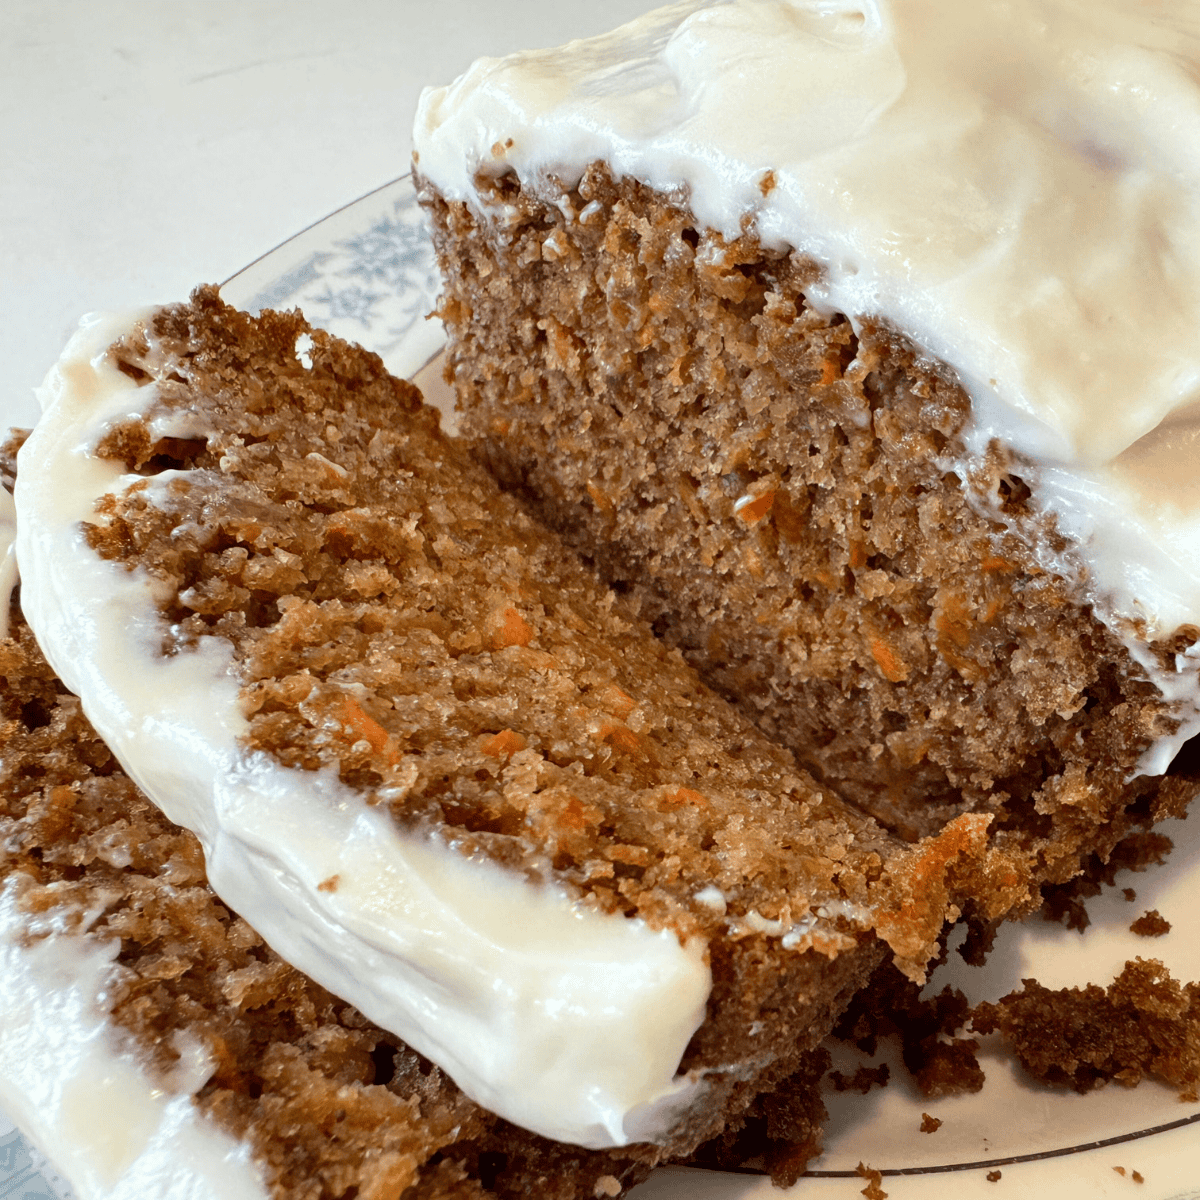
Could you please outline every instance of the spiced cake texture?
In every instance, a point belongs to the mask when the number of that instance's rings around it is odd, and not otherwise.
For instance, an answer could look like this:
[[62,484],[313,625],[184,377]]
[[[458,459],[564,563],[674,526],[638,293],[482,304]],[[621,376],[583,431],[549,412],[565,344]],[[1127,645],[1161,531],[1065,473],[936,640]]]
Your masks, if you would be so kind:
[[[248,747],[302,770],[332,769],[407,830],[433,831],[465,855],[485,855],[534,880],[551,879],[600,912],[630,916],[706,942],[714,982],[707,1013],[680,1066],[709,1072],[704,1106],[673,1134],[667,1150],[685,1154],[747,1107],[754,1095],[793,1075],[888,949],[904,970],[921,973],[964,877],[991,879],[998,894],[1020,887],[1007,866],[984,853],[981,824],[968,816],[911,849],[816,783],[744,716],[705,687],[694,672],[456,443],[444,437],[414,388],[387,375],[377,357],[308,327],[297,313],[250,317],[224,306],[212,289],[200,289],[190,304],[167,308],[111,351],[124,373],[157,389],[143,412],[109,429],[95,452],[146,478],[171,469],[165,488],[139,482],[102,501],[86,536],[101,556],[148,573],[161,585],[164,654],[183,652],[195,639],[221,637],[232,645],[249,726]],[[182,407],[203,436],[155,440],[154,420]],[[311,339],[307,365],[295,352],[300,337]]]
[[[463,430],[498,477],[565,535],[712,684],[796,753],[818,778],[906,839],[927,836],[963,812],[990,816],[990,844],[1029,886],[1014,914],[1035,905],[1038,883],[1069,880],[1087,853],[1106,855],[1129,829],[1131,808],[1178,815],[1198,788],[1194,763],[1157,778],[1136,776],[1142,753],[1179,720],[1118,637],[1095,617],[1053,518],[1035,513],[1020,461],[994,442],[984,458],[967,461],[963,439],[970,401],[947,370],[920,355],[897,331],[816,310],[805,298],[820,269],[800,254],[764,249],[751,229],[731,241],[695,222],[682,194],[661,194],[595,163],[572,188],[551,177],[528,187],[512,173],[477,178],[478,203],[449,202],[420,180],[445,284],[439,311],[451,335],[446,373],[456,389]],[[1149,648],[1164,664],[1198,638],[1189,625]]]
[[978,1033],[1000,1032],[1027,1072],[1039,1081],[1085,1093],[1112,1080],[1132,1088],[1148,1075],[1180,1089],[1184,1099],[1195,1102],[1200,1076],[1200,983],[1176,981],[1161,961],[1138,958],[1128,962],[1107,988],[1092,984],[1079,988],[1048,989],[1035,980],[1025,979],[1022,988],[993,1003],[978,1004],[972,1012],[971,1027]]
[[[1130,1088],[1151,1077],[1179,1091],[1181,1100],[1195,1103],[1200,1082],[1200,983],[1177,981],[1162,961],[1138,958],[1128,961],[1107,987],[1096,984],[1051,989],[1032,978],[1023,979],[1021,988],[994,1000],[971,1005],[960,990],[948,986],[930,995],[885,962],[869,982],[854,998],[834,1028],[834,1036],[872,1058],[883,1040],[897,1042],[906,1071],[923,1096],[933,1098],[981,1091],[986,1077],[978,1058],[979,1036],[993,1036],[1033,1079],[1049,1087],[1085,1093],[1115,1081]],[[833,1071],[827,1078],[837,1091],[887,1085],[890,1070],[884,1065],[859,1068],[852,1077]],[[1124,855],[1135,862],[1136,845],[1125,846]]]
[[655,1151],[643,1146],[620,1152],[592,1152],[546,1140],[498,1119],[468,1099],[441,1070],[280,959],[245,921],[222,904],[207,886],[201,847],[192,833],[171,824],[128,778],[55,676],[14,607],[14,636],[0,645],[0,890],[12,888],[31,920],[58,913],[64,927],[97,942],[121,941],[106,999],[114,1025],[132,1037],[147,1072],[168,1087],[181,1035],[207,1049],[213,1070],[194,1102],[218,1127],[250,1145],[270,1194],[280,1200],[330,1200],[352,1196],[377,1200],[539,1196],[557,1200],[614,1196],[648,1174]]

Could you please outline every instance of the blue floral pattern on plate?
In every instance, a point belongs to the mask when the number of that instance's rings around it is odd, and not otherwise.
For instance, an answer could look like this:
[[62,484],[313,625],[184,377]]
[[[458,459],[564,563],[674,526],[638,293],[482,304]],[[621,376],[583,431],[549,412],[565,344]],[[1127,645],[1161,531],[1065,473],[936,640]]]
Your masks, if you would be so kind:
[[379,353],[393,370],[407,375],[435,354],[444,339],[439,322],[424,320],[433,310],[441,286],[433,251],[411,177],[405,176],[363,197],[276,248],[222,285],[222,295],[231,303],[250,309],[300,307],[311,323]]
[[[0,1200],[74,1200],[73,1194],[68,1186],[36,1150],[30,1146],[16,1128],[11,1128],[6,1132],[0,1132]],[[0,1114],[0,1131],[6,1123]]]

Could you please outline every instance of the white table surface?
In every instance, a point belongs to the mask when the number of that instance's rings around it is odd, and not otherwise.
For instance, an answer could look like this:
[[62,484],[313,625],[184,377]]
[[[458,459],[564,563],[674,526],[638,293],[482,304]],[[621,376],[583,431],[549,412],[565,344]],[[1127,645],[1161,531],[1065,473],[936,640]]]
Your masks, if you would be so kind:
[[5,0],[0,28],[0,379],[8,402],[33,415],[32,392],[84,312],[182,299],[197,282],[220,281],[298,230],[408,169],[411,122],[422,85],[448,82],[479,55],[554,43],[604,30],[652,6],[651,0],[421,0],[206,0],[202,4],[139,0]]

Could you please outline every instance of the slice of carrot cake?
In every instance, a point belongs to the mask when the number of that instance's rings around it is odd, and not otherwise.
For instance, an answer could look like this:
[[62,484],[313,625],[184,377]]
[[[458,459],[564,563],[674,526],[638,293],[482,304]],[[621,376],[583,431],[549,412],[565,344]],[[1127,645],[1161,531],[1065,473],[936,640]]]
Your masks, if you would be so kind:
[[[286,963],[207,887],[201,847],[194,835],[171,824],[128,778],[46,663],[29,631],[16,612],[12,637],[0,641],[0,956],[0,1103],[45,1150],[82,1200],[334,1200],[350,1194],[382,1200],[530,1196],[566,1200],[614,1197],[649,1173],[655,1147],[592,1151],[547,1140],[511,1125],[470,1101],[441,1070]],[[812,1121],[824,1111],[813,1093]]]
[[84,327],[46,383],[44,418],[20,451],[16,491],[22,606],[47,655],[117,758],[167,816],[199,835],[211,888],[288,962],[437,1063],[481,1106],[547,1137],[595,1148],[650,1142],[683,1154],[796,1069],[885,952],[918,976],[969,874],[998,910],[1028,901],[1027,882],[983,847],[986,819],[969,814],[912,848],[820,786],[691,669],[438,427],[438,415],[368,353],[309,328],[298,314],[243,315],[201,288],[189,304]]
[[694,1],[656,11],[605,37],[477,64],[453,85],[423,95],[413,156],[446,282],[441,308],[464,431],[496,474],[587,555],[663,637],[827,785],[906,839],[920,839],[965,813],[990,817],[989,843],[1031,881],[1064,881],[1091,851],[1105,856],[1134,819],[1181,811],[1197,788],[1195,755],[1178,753],[1200,728],[1200,508],[1195,451],[1200,379],[1200,173],[1187,130],[1200,129],[1195,15],[1165,16],[1132,0],[811,4],[774,0]]

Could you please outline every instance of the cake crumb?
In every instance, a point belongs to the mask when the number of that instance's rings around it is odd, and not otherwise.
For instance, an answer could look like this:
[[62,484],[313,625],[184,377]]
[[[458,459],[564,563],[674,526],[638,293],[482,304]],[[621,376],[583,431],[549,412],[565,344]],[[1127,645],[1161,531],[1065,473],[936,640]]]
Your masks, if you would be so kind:
[[1171,924],[1155,909],[1150,909],[1130,925],[1130,930],[1139,936],[1151,938],[1163,936],[1171,930]]
[[1131,1177],[1134,1182],[1140,1184],[1144,1182],[1144,1177],[1136,1170],[1131,1171]]
[[333,893],[337,891],[340,883],[340,875],[335,873],[318,884],[318,890],[327,893]]
[[879,1170],[867,1167],[861,1160],[856,1169],[857,1174],[868,1181],[867,1187],[862,1190],[861,1194],[869,1200],[887,1200],[888,1193],[882,1190],[882,1174]]
[[[1081,875],[1064,884],[1043,887],[1043,919],[1083,932],[1091,922],[1082,900],[1100,895],[1104,887],[1114,887],[1117,874],[1122,871],[1140,872],[1152,865],[1162,865],[1172,848],[1171,840],[1164,835],[1151,832],[1138,832],[1125,836],[1105,862],[1094,854],[1087,862]],[[1130,886],[1121,889],[1122,897],[1129,903],[1136,901],[1136,891]]]
[[1122,1166],[1114,1166],[1112,1169],[1117,1173],[1123,1177],[1126,1176],[1126,1169]]
[[985,1075],[975,1055],[979,1044],[974,1039],[954,1036],[971,1020],[971,1008],[964,994],[948,987],[934,997],[922,999],[921,988],[900,974],[892,965],[886,963],[847,1008],[834,1031],[836,1037],[854,1043],[863,1054],[874,1055],[880,1039],[895,1036],[901,1045],[903,1064],[927,1100],[981,1090]]
[[890,1068],[886,1062],[876,1067],[859,1067],[852,1077],[838,1071],[831,1071],[828,1077],[837,1092],[856,1091],[865,1095],[874,1087],[883,1087],[887,1085],[890,1075]]
[[607,1174],[598,1178],[593,1190],[598,1200],[602,1197],[618,1197],[622,1189],[619,1180],[611,1174]]
[[1107,989],[1095,985],[1051,991],[1032,979],[1023,980],[1022,991],[1011,993],[996,1003],[983,1003],[973,1010],[972,1027],[976,1033],[1000,1032],[1028,1073],[1041,1082],[1085,1093],[1113,1079],[1132,1087],[1148,1074],[1182,1090],[1195,1091],[1200,1078],[1200,985],[1177,983],[1161,961],[1137,959],[1129,961]]
[[1002,1177],[1001,1171],[997,1169],[987,1173],[986,1178],[989,1182],[998,1182]]
[[922,1114],[922,1122],[920,1128],[921,1132],[931,1134],[937,1131],[943,1124],[942,1120],[924,1112]]

